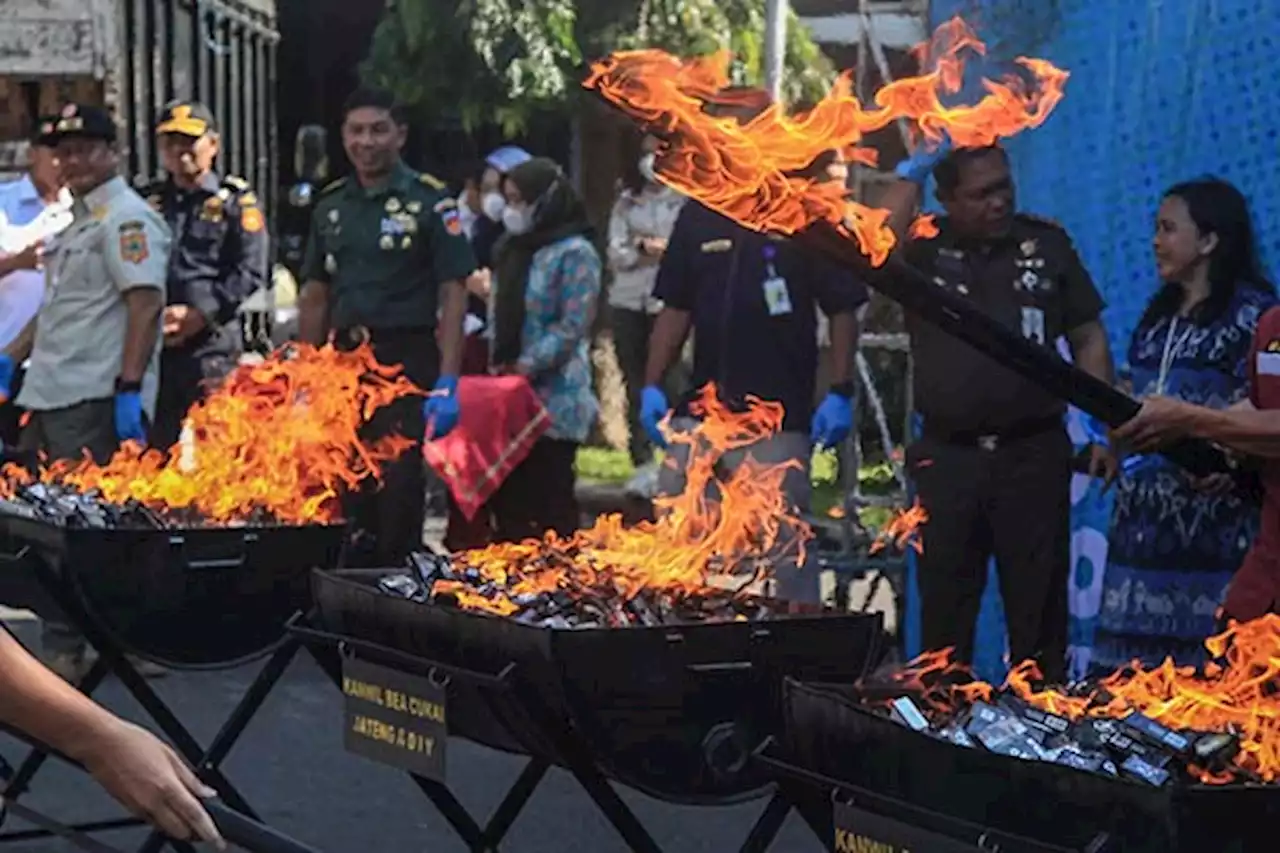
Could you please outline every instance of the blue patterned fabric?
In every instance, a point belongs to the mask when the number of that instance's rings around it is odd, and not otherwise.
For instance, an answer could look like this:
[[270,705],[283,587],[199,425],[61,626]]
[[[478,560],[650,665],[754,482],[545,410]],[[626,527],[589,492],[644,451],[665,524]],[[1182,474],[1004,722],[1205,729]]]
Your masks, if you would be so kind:
[[[1235,570],[1239,567],[1258,529],[1257,509],[1234,494],[1216,495],[1195,489],[1181,469],[1159,456],[1149,456],[1118,482],[1092,667],[1109,672],[1135,658],[1154,664],[1172,655],[1179,664],[1197,664],[1204,659],[1203,639],[1213,631],[1215,611]],[[1221,317],[1202,325],[1185,319],[1163,318],[1137,329],[1127,356],[1133,391],[1138,397],[1160,393],[1212,408],[1224,408],[1248,396],[1248,360],[1254,331],[1262,313],[1277,302],[1273,294],[1243,288]],[[1169,367],[1161,389],[1161,364],[1167,360]]]
[[[1280,4],[1270,0],[1091,0],[932,0],[931,17],[934,25],[961,13],[989,43],[988,58],[1006,61],[1019,54],[1046,58],[1071,72],[1064,99],[1044,126],[1015,138],[1008,145],[1018,185],[1020,208],[1059,219],[1068,230],[1109,306],[1104,317],[1116,353],[1123,354],[1154,287],[1133,284],[1151,281],[1151,229],[1161,191],[1174,183],[1211,172],[1234,182],[1248,196],[1258,226],[1264,260],[1280,258],[1280,171],[1274,167],[1277,138],[1274,119],[1280,96],[1273,78],[1275,43],[1280,37]],[[1085,477],[1076,477],[1073,488],[1070,673],[1078,678],[1088,666],[1102,603],[1112,499]],[[1003,678],[1005,640],[998,592],[991,583],[978,624],[975,657],[980,673],[990,680]],[[908,653],[918,652],[918,600],[909,593],[904,637]],[[1086,439],[1078,411],[1070,411],[1067,425],[1078,445]]]
[[589,351],[591,331],[601,290],[601,259],[592,244],[582,236],[574,236],[542,248],[533,255],[526,290],[526,312],[522,333],[522,346],[518,366],[529,379],[550,413],[551,424],[547,437],[582,442],[588,437],[598,413],[598,402],[594,391]]

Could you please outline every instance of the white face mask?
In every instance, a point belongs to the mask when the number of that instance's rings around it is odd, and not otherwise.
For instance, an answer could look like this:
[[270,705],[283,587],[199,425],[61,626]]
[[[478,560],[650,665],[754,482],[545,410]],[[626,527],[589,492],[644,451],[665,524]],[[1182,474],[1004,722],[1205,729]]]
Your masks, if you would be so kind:
[[647,181],[651,183],[657,183],[656,170],[656,155],[653,153],[646,153],[640,159],[638,163],[638,169],[642,177]]
[[527,210],[506,206],[502,212],[502,220],[505,230],[509,233],[515,235],[523,234],[529,231],[532,224],[530,215]]
[[482,197],[481,204],[483,214],[488,218],[494,222],[499,222],[503,220],[504,210],[506,206],[504,198],[500,193],[491,191],[487,193]]

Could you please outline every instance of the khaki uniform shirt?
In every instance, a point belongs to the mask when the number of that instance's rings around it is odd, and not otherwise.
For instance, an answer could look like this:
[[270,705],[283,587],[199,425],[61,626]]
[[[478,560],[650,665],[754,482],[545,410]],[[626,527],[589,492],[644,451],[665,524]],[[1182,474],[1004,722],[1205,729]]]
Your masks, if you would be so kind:
[[[38,412],[66,408],[82,402],[113,397],[122,366],[128,319],[124,293],[138,286],[164,290],[171,241],[170,232],[161,217],[121,178],[116,176],[75,201],[73,222],[56,240],[46,264],[46,283],[28,372],[17,402],[21,406]],[[143,380],[142,399],[144,410],[153,417],[158,381],[159,354],[162,341],[158,317],[156,346]]]

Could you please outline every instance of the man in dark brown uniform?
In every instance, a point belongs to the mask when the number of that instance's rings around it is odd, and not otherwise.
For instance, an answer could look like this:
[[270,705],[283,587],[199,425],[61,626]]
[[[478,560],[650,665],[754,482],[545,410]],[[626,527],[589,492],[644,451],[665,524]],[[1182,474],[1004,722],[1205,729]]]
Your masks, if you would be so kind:
[[[1068,611],[1070,479],[1072,448],[1064,427],[1065,404],[994,360],[908,312],[907,325],[912,344],[915,408],[922,418],[922,438],[909,449],[906,462],[929,520],[923,528],[923,553],[918,564],[924,648],[955,647],[958,659],[971,661],[975,626],[992,554],[996,558],[1013,662],[1035,657],[1050,679],[1064,675]],[[1109,383],[1113,381],[1112,361],[1100,314],[1103,303],[1064,229],[1050,221],[1016,212],[1013,183],[1005,151],[996,147],[956,150],[938,160],[932,170],[946,215],[938,218],[938,236],[906,244],[903,258],[943,288],[966,299],[1039,346],[1053,347],[1064,335],[1078,366]],[[1112,465],[1109,456],[1099,447],[1094,460],[1096,472]],[[919,183],[927,173],[899,168],[901,178]]]

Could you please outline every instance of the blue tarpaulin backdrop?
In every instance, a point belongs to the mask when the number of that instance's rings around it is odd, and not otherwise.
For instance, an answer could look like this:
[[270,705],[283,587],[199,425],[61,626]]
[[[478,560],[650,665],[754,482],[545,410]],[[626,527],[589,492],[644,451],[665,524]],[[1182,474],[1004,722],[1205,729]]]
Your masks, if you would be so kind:
[[[1280,86],[1276,78],[1280,31],[1280,3],[1275,0],[933,0],[931,14],[934,25],[958,13],[964,16],[989,45],[988,59],[997,64],[1022,54],[1042,57],[1071,72],[1064,99],[1044,126],[1008,143],[1018,184],[1020,209],[1056,218],[1067,228],[1109,305],[1105,317],[1118,362],[1123,361],[1129,335],[1155,285],[1150,249],[1153,218],[1163,187],[1210,172],[1235,182],[1250,199],[1267,261],[1280,259]],[[1086,664],[1100,602],[1110,506],[1094,487],[1082,476],[1073,485],[1072,668],[1078,675]],[[1003,679],[1006,642],[999,593],[991,582],[979,622],[976,666],[984,679]],[[907,602],[906,652],[919,653],[919,600],[912,594]],[[1083,434],[1072,424],[1078,442]]]

